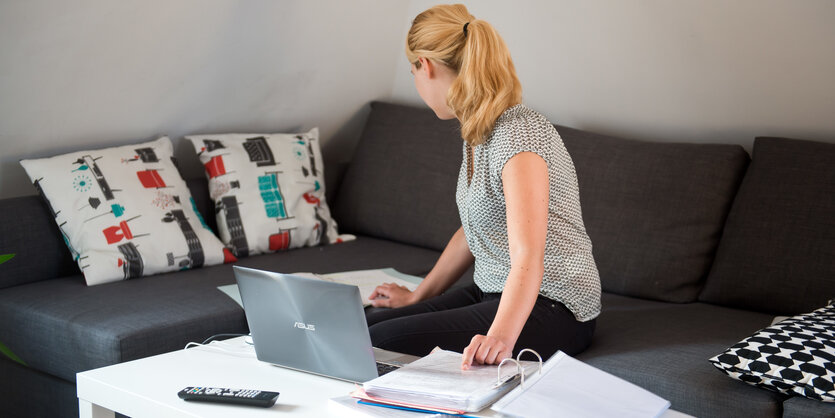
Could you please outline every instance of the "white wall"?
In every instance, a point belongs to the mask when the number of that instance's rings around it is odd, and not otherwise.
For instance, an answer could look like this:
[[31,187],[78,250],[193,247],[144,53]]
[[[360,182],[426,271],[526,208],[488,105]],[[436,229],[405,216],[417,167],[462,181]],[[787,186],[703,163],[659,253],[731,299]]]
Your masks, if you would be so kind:
[[[404,37],[414,16],[437,2],[421,0],[175,0],[78,0],[71,2],[40,0],[4,0],[0,2],[0,198],[35,193],[18,161],[87,148],[133,143],[165,133],[172,137],[187,176],[201,176],[200,166],[181,136],[195,133],[292,131],[320,125],[326,159],[343,161],[349,159],[365,119],[368,101],[379,99],[419,104],[403,52]],[[835,0],[634,0],[481,0],[465,2],[473,14],[494,24],[510,46],[524,89],[524,101],[558,124],[646,140],[739,143],[749,148],[756,135],[777,135],[835,142]]]
[[[493,23],[510,48],[523,88],[524,101],[555,123],[614,135],[660,141],[737,143],[750,149],[755,136],[783,136],[835,142],[835,0],[676,0],[641,0],[637,1],[571,0],[531,1],[480,0],[464,2],[472,14]],[[398,102],[420,103],[405,58],[400,53],[393,97]],[[412,0],[409,9],[410,19],[436,1]]]
[[401,29],[408,3],[379,0],[258,1],[213,0],[137,1],[86,0],[82,1],[4,0],[0,3],[0,198],[36,193],[17,160],[90,148],[126,144],[153,138],[158,134],[170,134],[187,176],[202,176],[200,165],[182,136],[196,133],[292,131],[320,126],[326,156],[337,160],[349,157],[363,124],[368,101],[390,98],[396,62],[393,57],[402,50]]

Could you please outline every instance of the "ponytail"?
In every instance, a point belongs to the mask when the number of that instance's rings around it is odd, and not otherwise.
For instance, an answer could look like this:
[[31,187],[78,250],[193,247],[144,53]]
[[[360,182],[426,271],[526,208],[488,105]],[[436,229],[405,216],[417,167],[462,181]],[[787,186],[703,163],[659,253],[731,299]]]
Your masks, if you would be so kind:
[[471,16],[464,5],[438,5],[423,12],[415,18],[406,40],[406,55],[409,60],[419,66],[418,58],[423,57],[442,63],[456,71],[458,75],[447,93],[447,104],[453,111],[460,122],[462,138],[471,146],[476,146],[486,141],[500,115],[508,108],[521,102],[521,87],[507,46],[493,27],[487,22]]

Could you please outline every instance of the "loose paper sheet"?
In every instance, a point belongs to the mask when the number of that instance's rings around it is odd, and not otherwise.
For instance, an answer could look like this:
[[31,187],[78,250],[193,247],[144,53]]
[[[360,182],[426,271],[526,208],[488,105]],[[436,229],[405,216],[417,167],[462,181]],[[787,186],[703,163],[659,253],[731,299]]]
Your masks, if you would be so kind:
[[671,405],[668,401],[640,387],[573,358],[559,351],[546,362],[541,376],[535,375],[526,383],[525,388],[518,387],[492,406],[493,410],[514,416],[547,416],[554,411],[559,411],[560,415],[575,417],[602,417],[606,416],[629,417],[656,417],[664,413]]
[[[362,270],[325,274],[303,273],[293,273],[293,275],[350,285],[354,285],[359,287],[361,297],[363,302],[363,306],[369,306],[371,302],[368,298],[377,286],[384,283],[394,283],[409,288],[409,290],[415,290],[417,286],[423,279],[419,277],[404,274],[399,272],[392,268],[382,269]],[[217,287],[243,307],[240,295],[239,290],[236,284]]]

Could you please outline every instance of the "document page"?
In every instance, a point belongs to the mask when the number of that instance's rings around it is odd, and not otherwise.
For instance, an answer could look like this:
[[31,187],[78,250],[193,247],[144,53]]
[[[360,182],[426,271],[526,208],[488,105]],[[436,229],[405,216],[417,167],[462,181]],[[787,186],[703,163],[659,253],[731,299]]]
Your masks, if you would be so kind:
[[[385,283],[394,283],[406,287],[410,290],[414,291],[422,280],[420,277],[407,275],[399,272],[392,268],[382,269],[363,270],[313,275],[320,279],[338,283],[358,286],[360,291],[363,306],[371,305],[371,301],[368,299],[378,285]],[[299,273],[298,275],[305,276],[310,273]]]
[[545,363],[542,376],[535,376],[522,388],[518,387],[493,405],[492,410],[516,416],[547,416],[555,412],[562,416],[587,417],[615,416],[620,417],[656,417],[664,413],[671,405],[668,401],[640,387],[573,358],[560,351]]
[[[308,278],[358,286],[361,296],[363,306],[368,306],[372,303],[368,298],[377,286],[384,283],[395,283],[413,290],[417,288],[418,284],[423,280],[421,277],[413,276],[401,273],[392,268],[363,270],[333,273],[327,274],[316,274],[307,272],[299,273],[291,273],[294,275]],[[237,284],[218,286],[218,289],[226,294],[240,305],[243,306]]]

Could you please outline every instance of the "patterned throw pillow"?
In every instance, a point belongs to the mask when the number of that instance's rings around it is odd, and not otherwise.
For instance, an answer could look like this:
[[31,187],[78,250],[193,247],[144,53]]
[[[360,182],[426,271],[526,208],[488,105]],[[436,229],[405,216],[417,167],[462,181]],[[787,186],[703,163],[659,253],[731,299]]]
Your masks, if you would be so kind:
[[48,158],[21,161],[22,165],[47,204],[88,285],[93,285],[171,271],[224,263],[235,259],[205,224],[185,183],[172,160],[173,151],[171,142],[166,136],[153,142],[96,150],[75,152]]
[[210,194],[215,203],[219,233],[222,241],[239,257],[305,246],[311,246],[338,242],[336,224],[325,201],[323,162],[320,150],[318,128],[305,133],[293,134],[237,134],[188,136],[205,168],[209,183]]
[[835,305],[830,305],[813,312],[792,317],[766,328],[743,340],[726,351],[710,359],[712,364],[731,377],[753,385],[763,387],[786,394],[795,394],[827,402],[835,402],[835,387],[832,382],[835,378]]

